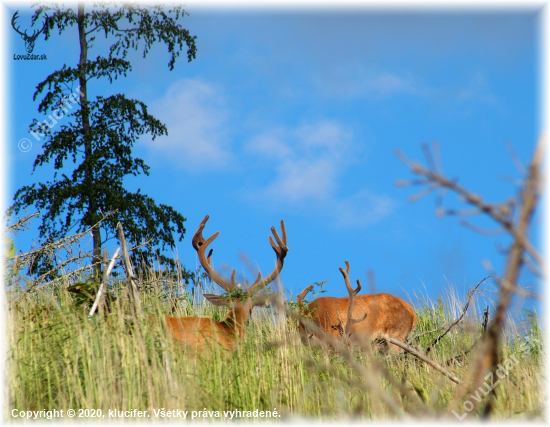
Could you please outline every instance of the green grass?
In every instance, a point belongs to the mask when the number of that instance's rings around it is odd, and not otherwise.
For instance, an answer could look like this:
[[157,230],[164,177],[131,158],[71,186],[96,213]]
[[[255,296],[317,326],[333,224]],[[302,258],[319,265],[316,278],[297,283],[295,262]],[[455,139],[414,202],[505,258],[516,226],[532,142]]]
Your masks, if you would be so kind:
[[[14,409],[28,411],[82,409],[101,409],[107,420],[109,410],[147,410],[151,420],[155,419],[153,410],[171,410],[190,411],[219,411],[220,417],[207,419],[224,420],[223,411],[276,411],[282,418],[264,418],[271,421],[298,416],[326,420],[357,418],[397,418],[366,384],[368,380],[378,384],[397,401],[404,413],[419,417],[451,416],[448,409],[459,387],[425,364],[403,354],[386,358],[380,354],[376,356],[395,380],[409,390],[408,396],[381,376],[364,353],[356,351],[353,356],[368,371],[369,378],[363,377],[334,350],[313,349],[303,346],[293,322],[274,309],[258,307],[248,326],[246,338],[235,353],[194,354],[171,340],[160,321],[135,321],[127,318],[129,311],[121,297],[111,305],[111,313],[88,320],[87,310],[74,304],[74,296],[65,291],[38,292],[25,297],[17,307],[8,300],[9,342],[7,381],[9,390],[8,414]],[[494,417],[500,419],[518,417],[542,417],[544,395],[542,331],[536,316],[532,313],[523,327],[510,327],[500,350],[502,361],[514,354],[520,362],[495,389]],[[142,296],[142,305],[147,315],[159,316],[166,313],[175,316],[201,315],[220,319],[225,311],[190,296],[175,305],[164,289],[153,285]],[[440,301],[419,300],[413,305],[420,321],[411,335],[434,329],[457,317],[462,307],[454,293]],[[474,313],[444,338],[429,355],[440,364],[469,348],[481,331],[480,318]],[[460,366],[454,365],[449,368],[461,378],[466,379],[476,352],[474,348]],[[439,333],[435,332],[421,336],[411,343],[426,348]],[[480,408],[467,415],[470,421],[480,416]],[[459,404],[470,397],[469,392]],[[263,418],[244,418],[259,421]]]

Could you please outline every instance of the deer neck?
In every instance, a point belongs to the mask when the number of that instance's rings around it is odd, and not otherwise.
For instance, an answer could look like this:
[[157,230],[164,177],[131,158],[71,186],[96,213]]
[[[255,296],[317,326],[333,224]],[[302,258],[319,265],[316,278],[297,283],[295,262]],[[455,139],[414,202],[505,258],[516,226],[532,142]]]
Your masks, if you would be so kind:
[[250,317],[250,308],[245,305],[241,306],[230,309],[226,318],[222,323],[231,329],[239,338],[243,338],[246,326]]

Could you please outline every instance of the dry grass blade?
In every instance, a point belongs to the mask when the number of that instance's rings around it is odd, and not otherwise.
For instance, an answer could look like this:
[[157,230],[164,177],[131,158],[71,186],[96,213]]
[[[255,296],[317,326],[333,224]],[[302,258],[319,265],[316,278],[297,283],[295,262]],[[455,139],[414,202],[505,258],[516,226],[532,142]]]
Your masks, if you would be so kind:
[[121,223],[119,222],[117,226],[119,240],[121,244],[122,250],[123,261],[125,269],[127,274],[129,295],[132,306],[135,313],[138,317],[143,317],[143,312],[141,306],[141,301],[139,291],[136,284],[136,281],[128,251],[126,240],[124,236],[123,228]]

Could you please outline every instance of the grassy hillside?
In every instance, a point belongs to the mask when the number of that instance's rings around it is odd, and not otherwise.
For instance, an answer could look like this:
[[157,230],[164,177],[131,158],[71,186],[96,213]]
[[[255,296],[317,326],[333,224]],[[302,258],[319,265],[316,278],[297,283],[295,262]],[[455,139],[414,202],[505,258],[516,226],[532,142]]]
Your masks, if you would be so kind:
[[[9,340],[8,367],[6,377],[8,388],[8,417],[21,411],[62,410],[66,420],[68,409],[85,410],[81,414],[101,420],[113,420],[114,411],[140,410],[148,421],[169,415],[199,421],[236,419],[277,421],[297,417],[311,417],[322,420],[357,418],[399,418],[454,417],[451,410],[471,421],[479,417],[487,398],[484,393],[468,388],[468,372],[476,353],[476,346],[457,363],[446,366],[465,382],[461,387],[409,354],[387,357],[380,353],[371,361],[366,353],[355,351],[353,356],[361,371],[335,351],[309,348],[302,345],[294,322],[273,308],[256,308],[248,327],[246,339],[234,354],[214,350],[207,354],[195,354],[173,342],[167,334],[161,320],[136,321],[128,316],[127,298],[120,298],[111,303],[110,312],[88,319],[86,309],[76,303],[73,295],[64,290],[54,292],[39,291],[24,297],[17,306],[8,300]],[[541,417],[543,409],[544,354],[541,329],[535,314],[522,319],[512,319],[514,326],[508,328],[500,353],[502,362],[510,362],[508,371],[495,388],[494,418]],[[141,298],[146,315],[159,319],[164,314],[175,316],[199,315],[222,319],[225,311],[188,295],[175,300],[166,291],[166,283],[152,282]],[[426,348],[441,331],[422,333],[438,329],[459,316],[463,307],[452,291],[438,301],[421,300],[411,301],[420,321],[410,337],[417,336],[411,343]],[[482,316],[470,310],[470,315],[439,342],[430,353],[430,357],[442,364],[469,349],[482,332]],[[397,406],[389,407],[380,397],[382,392],[388,394]],[[481,399],[481,404],[471,412],[466,411],[475,398]],[[384,377],[378,363],[387,369],[391,378]]]

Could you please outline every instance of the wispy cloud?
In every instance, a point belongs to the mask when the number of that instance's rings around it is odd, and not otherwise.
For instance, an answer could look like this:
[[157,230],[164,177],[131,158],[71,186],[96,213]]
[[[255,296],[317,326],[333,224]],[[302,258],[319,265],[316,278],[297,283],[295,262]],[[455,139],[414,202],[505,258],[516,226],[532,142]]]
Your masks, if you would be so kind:
[[312,124],[306,124],[293,129],[281,128],[271,130],[250,139],[246,146],[246,151],[267,161],[275,176],[265,187],[249,190],[247,198],[269,204],[294,209],[299,208],[312,209],[333,219],[336,226],[341,227],[370,225],[391,214],[397,204],[390,197],[376,194],[366,187],[348,197],[341,196],[341,181],[348,167],[354,163],[359,148],[353,141],[353,134],[334,121],[325,120]]
[[150,112],[167,126],[169,135],[152,141],[151,139],[143,141],[152,153],[157,155],[181,168],[193,171],[217,169],[226,167],[232,159],[232,154],[226,138],[226,132],[229,113],[224,98],[214,86],[200,79],[182,79],[170,86],[164,97],[150,103]]
[[476,102],[499,107],[499,99],[489,91],[489,83],[482,72],[475,72],[468,81],[439,86],[428,83],[423,79],[410,72],[392,72],[385,70],[379,70],[369,69],[363,66],[342,66],[324,70],[320,74],[313,78],[314,83],[321,95],[346,99],[365,98],[383,100],[397,96],[410,96],[422,98],[434,102],[449,104],[449,102],[459,104],[466,102]]
[[459,102],[473,101],[481,102],[495,106],[501,106],[498,98],[490,92],[488,79],[479,71],[470,77],[468,84],[464,88],[457,90],[457,98]]
[[321,74],[314,78],[314,82],[320,92],[325,95],[349,98],[365,97],[370,98],[386,98],[401,95],[410,95],[426,97],[430,95],[433,90],[410,73],[394,73],[384,70],[376,70],[368,69],[362,66],[351,66],[347,66],[324,70]]
[[349,197],[340,200],[336,200],[332,210],[334,218],[336,221],[336,226],[344,228],[352,226],[365,226],[373,224],[383,219],[391,214],[398,205],[398,202],[386,195],[378,195],[367,189],[364,189]]

